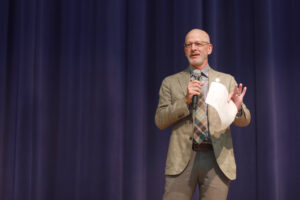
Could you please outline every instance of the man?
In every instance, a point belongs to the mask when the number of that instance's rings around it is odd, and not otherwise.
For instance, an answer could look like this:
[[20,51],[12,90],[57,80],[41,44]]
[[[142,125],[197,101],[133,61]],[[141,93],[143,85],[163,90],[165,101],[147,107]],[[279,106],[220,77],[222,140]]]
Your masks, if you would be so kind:
[[[210,42],[209,36],[205,31],[198,29],[192,29],[186,36],[185,40],[184,51],[190,66],[185,70],[169,77],[165,78],[162,83],[159,94],[160,98],[155,117],[155,122],[158,128],[163,129],[173,126],[172,133],[170,139],[165,171],[165,190],[163,200],[179,200],[192,199],[196,186],[198,185],[201,200],[221,200],[227,198],[228,190],[230,181],[236,179],[236,167],[233,150],[231,133],[229,127],[221,131],[217,129],[215,123],[218,117],[217,111],[212,107],[204,103],[210,84],[216,80],[227,88],[229,95],[228,100],[232,100],[236,106],[238,111],[233,123],[238,126],[247,126],[250,122],[250,113],[243,101],[247,88],[237,84],[235,80],[231,75],[215,71],[208,65],[208,57],[212,52],[213,46]],[[194,95],[199,95],[196,111],[191,110],[191,103]],[[201,70],[201,81],[191,79],[194,70]],[[200,115],[202,119],[198,120]]]

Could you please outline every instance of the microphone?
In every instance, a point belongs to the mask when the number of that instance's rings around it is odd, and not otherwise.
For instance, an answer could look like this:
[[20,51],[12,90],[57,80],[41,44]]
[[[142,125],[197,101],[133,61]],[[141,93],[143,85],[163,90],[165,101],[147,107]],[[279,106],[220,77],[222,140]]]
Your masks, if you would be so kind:
[[[195,71],[194,69],[191,75],[190,80],[191,81],[196,80],[200,81],[201,79],[201,71],[197,69]],[[195,111],[196,110],[199,96],[198,95],[194,95],[192,98],[192,109]]]

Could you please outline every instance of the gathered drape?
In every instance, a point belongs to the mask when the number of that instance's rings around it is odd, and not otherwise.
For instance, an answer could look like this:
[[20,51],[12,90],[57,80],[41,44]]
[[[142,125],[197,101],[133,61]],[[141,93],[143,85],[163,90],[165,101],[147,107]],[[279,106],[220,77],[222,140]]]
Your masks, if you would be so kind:
[[299,3],[295,0],[275,0],[217,1],[193,0],[189,1],[131,0],[1,0],[0,5],[0,200],[99,200],[132,200],[161,199],[164,188],[164,166],[167,152],[170,129],[159,131],[154,124],[155,111],[158,101],[158,91],[163,78],[185,69],[188,65],[183,50],[184,36],[191,28],[201,28],[209,33],[214,46],[209,65],[219,71],[234,75],[237,81],[248,87],[245,102],[252,115],[251,125],[246,128],[233,128],[233,139],[237,165],[237,180],[231,183],[229,199],[266,200],[299,199],[300,169],[299,155],[300,151],[299,104],[300,99],[298,84],[300,71],[299,46]]

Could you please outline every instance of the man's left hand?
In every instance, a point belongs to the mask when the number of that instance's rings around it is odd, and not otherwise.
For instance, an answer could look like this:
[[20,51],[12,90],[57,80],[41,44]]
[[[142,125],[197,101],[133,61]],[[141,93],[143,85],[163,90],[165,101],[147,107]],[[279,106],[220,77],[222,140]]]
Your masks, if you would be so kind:
[[243,104],[243,99],[245,95],[247,88],[248,87],[244,87],[243,89],[243,85],[240,82],[239,86],[237,83],[235,86],[234,91],[229,94],[228,101],[232,100],[236,106],[239,111],[241,108],[242,102]]

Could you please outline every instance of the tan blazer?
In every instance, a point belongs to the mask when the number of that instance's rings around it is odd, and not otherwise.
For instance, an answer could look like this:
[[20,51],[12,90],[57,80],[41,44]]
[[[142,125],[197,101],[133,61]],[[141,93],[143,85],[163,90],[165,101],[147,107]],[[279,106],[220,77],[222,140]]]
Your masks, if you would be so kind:
[[[167,77],[163,80],[159,94],[160,97],[155,117],[155,123],[159,129],[165,129],[172,125],[173,125],[172,132],[170,138],[167,158],[165,172],[166,175],[175,175],[181,173],[187,165],[191,157],[193,137],[193,122],[192,117],[184,99],[187,92],[187,86],[190,79],[190,72],[188,67],[186,70]],[[208,105],[208,120],[210,133],[215,156],[218,164],[223,173],[231,180],[236,179],[236,165],[233,150],[231,133],[229,126],[226,130],[216,131],[215,124],[218,119],[218,115],[214,108]],[[235,86],[236,82],[234,78],[230,75],[216,71],[209,67],[208,78],[209,76],[209,85],[218,78],[220,83],[221,83],[227,88],[229,92],[232,92]],[[233,123],[238,126],[247,126],[250,122],[251,116],[249,111],[243,103],[242,107],[244,112],[242,116],[235,119]]]

